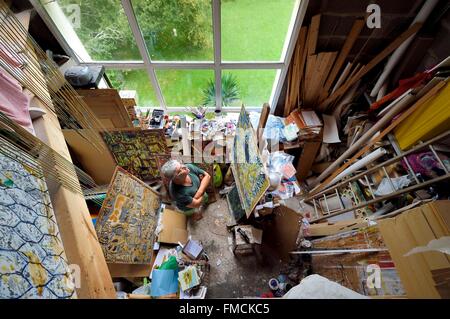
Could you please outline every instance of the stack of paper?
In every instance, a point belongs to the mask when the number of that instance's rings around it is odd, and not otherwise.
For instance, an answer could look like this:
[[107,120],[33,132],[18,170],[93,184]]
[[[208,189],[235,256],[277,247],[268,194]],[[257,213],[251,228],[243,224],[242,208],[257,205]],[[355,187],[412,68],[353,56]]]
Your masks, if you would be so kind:
[[200,279],[199,275],[197,271],[197,267],[195,266],[190,266],[179,272],[179,276],[178,278],[181,288],[182,291],[185,291],[199,285],[200,283]]
[[305,139],[312,138],[316,137],[320,132],[322,126],[322,122],[314,111],[295,110],[286,118],[285,122],[286,126],[292,123],[295,123],[299,129],[299,133],[298,134],[301,139]]

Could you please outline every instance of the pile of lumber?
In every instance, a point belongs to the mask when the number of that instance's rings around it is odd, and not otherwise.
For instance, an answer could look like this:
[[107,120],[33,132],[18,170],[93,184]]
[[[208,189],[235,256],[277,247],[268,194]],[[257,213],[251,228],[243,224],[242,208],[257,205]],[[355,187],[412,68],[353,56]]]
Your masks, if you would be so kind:
[[339,52],[324,52],[316,53],[321,14],[312,17],[310,25],[301,28],[288,72],[288,80],[284,111],[285,117],[297,108],[310,108],[324,113],[330,112],[349,90],[357,84],[359,80],[389,55],[408,38],[419,30],[422,24],[418,23],[413,25],[398,37],[368,63],[364,65],[355,61],[346,61],[353,46],[365,25],[365,19],[356,19],[345,41],[343,46]]

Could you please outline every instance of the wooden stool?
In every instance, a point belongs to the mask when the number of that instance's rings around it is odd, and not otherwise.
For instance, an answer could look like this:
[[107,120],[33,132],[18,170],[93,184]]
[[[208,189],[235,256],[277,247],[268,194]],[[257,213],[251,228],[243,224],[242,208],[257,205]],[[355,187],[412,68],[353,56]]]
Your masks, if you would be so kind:
[[236,253],[242,253],[246,254],[251,253],[255,253],[255,245],[261,243],[262,231],[255,228],[249,225],[238,225],[233,227],[232,231],[233,243],[233,252],[236,256]]

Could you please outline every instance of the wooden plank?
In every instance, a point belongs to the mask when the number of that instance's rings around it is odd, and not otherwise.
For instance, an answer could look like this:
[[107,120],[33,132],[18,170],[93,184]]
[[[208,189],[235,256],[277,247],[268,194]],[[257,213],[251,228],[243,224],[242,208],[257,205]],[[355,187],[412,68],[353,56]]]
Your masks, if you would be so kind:
[[421,210],[432,230],[436,238],[438,238],[449,235],[450,233],[448,231],[440,218],[438,213],[433,209],[432,204],[426,204],[420,206]]
[[[349,62],[346,66],[345,68],[341,74],[338,80],[333,88],[332,93],[337,90],[340,86],[347,78],[352,68],[353,64],[354,63]],[[323,97],[326,98],[326,97],[327,96]]]
[[281,259],[289,262],[290,256],[289,252],[296,249],[296,241],[300,228],[300,223],[302,216],[294,210],[282,205],[275,208],[273,214],[271,223],[267,225],[264,230],[264,243],[277,252]]
[[308,51],[308,56],[312,55],[316,53],[316,49],[319,31],[321,15],[319,14],[314,16],[313,15],[311,22],[309,30],[307,39]]
[[264,129],[266,125],[268,118],[270,114],[270,106],[268,103],[264,103],[264,105],[263,105],[260,117],[257,130],[257,135],[258,143],[259,145],[261,141],[262,142],[263,137]]
[[[98,185],[102,185],[109,184],[113,175],[116,165],[113,157],[112,156],[105,144],[103,149],[100,150],[94,147],[90,141],[86,139],[75,130],[67,129],[62,130],[67,143],[73,151],[76,158],[80,163],[84,171],[89,174]],[[90,136],[99,135],[95,131],[89,130],[82,130],[85,136]]]
[[286,111],[289,112],[293,105],[295,104],[296,100],[296,96],[298,95],[298,91],[297,84],[299,76],[298,65],[300,53],[300,49],[301,48],[297,47],[294,52],[291,78],[289,99],[289,103],[288,107]]
[[412,35],[416,33],[421,27],[423,23],[416,23],[409,28],[398,37],[368,63],[358,74],[354,77],[325,100],[320,103],[319,108],[320,110],[325,111],[328,105],[333,101],[344,94],[348,89],[366,74],[374,68],[377,64],[383,60]]
[[430,205],[435,212],[442,224],[446,231],[447,235],[450,235],[450,200],[441,200],[430,203]]
[[287,81],[287,87],[285,97],[285,103],[283,113],[284,111],[284,117],[286,117],[289,111],[290,107],[290,92],[292,85],[292,80],[293,66],[291,65],[288,70]]
[[324,85],[323,90],[327,95],[329,91],[344,63],[349,53],[357,39],[359,35],[365,24],[365,19],[356,19],[348,35],[332,69]]
[[306,107],[308,107],[312,98],[312,90],[311,88],[313,83],[312,80],[314,76],[315,72],[316,66],[317,55],[311,55],[307,57],[306,65],[305,84],[304,97],[303,102]]
[[300,30],[299,37],[297,42],[296,51],[296,57],[294,61],[292,75],[290,86],[290,92],[288,108],[284,110],[285,112],[284,117],[288,116],[297,106],[300,95],[300,89],[304,71],[306,59],[306,47],[307,27],[302,27]]
[[[63,243],[69,264],[75,264],[79,266],[81,270],[80,277],[80,287],[76,289],[78,298],[116,298],[116,294],[108,268],[91,219],[86,202],[82,194],[75,193],[59,185],[48,183],[55,214]],[[70,155],[56,115],[48,109],[44,104],[39,105],[48,112],[33,122],[38,137],[49,146],[66,158],[71,161]]]
[[122,101],[118,92],[116,89],[80,89],[75,91],[82,97],[84,101],[100,121],[107,129],[118,128],[134,128],[130,116]]
[[379,227],[385,242],[390,252],[390,254],[397,268],[398,272],[409,298],[440,298],[434,286],[434,282],[431,275],[427,262],[422,254],[416,254],[406,257],[404,255],[415,247],[419,246],[407,224],[408,211],[394,218],[391,218],[379,221]]
[[114,278],[125,277],[133,278],[142,277],[147,277],[150,275],[151,265],[143,264],[144,265],[134,264],[118,264],[108,263],[108,268],[112,277]]
[[358,62],[353,70],[352,69],[348,77],[346,78],[348,79],[345,79],[344,84],[344,86],[346,82],[351,80],[356,74],[358,74],[364,66],[365,65],[363,65],[359,63]]
[[339,233],[357,229],[364,227],[368,227],[368,221],[365,219],[359,218],[361,219],[356,219],[336,222],[332,223],[327,222],[323,223],[311,224],[309,228],[310,235],[313,237],[318,236],[323,236],[334,235]]
[[299,181],[304,181],[307,177],[310,171],[321,145],[322,135],[322,130],[320,134],[320,140],[306,141],[302,150],[297,166],[297,171],[296,176]]
[[415,284],[415,276],[411,265],[403,256],[402,252],[407,250],[406,244],[398,238],[396,234],[395,223],[395,218],[390,218],[388,219],[380,220],[378,224],[380,232],[386,245],[389,249],[389,253],[394,263],[399,276],[406,293],[409,298],[413,298],[420,295],[420,290],[417,284]]
[[[425,217],[422,213],[421,208],[417,207],[412,209],[408,211],[408,217],[406,220],[407,225],[411,231],[414,238],[419,246],[425,246],[432,240],[437,239],[434,234]],[[443,253],[435,252],[427,252],[422,254],[423,255],[428,265],[429,269],[433,270],[437,269],[450,267],[450,264],[447,259]]]
[[[327,52],[322,54],[322,60],[323,59],[320,63],[319,68],[316,69],[316,76],[313,80],[313,92],[312,104],[315,104],[319,98],[320,93],[322,92],[322,88],[337,55],[337,52]],[[319,55],[319,59],[321,59],[320,54]]]

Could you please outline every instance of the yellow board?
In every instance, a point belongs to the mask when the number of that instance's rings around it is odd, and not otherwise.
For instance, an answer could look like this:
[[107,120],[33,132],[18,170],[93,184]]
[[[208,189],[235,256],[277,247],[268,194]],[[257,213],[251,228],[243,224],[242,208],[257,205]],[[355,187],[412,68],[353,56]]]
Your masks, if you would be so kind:
[[394,132],[397,140],[402,150],[408,149],[420,140],[428,140],[449,129],[450,129],[450,86],[448,83],[440,92],[440,93],[431,99],[421,107],[414,112],[397,127]]

